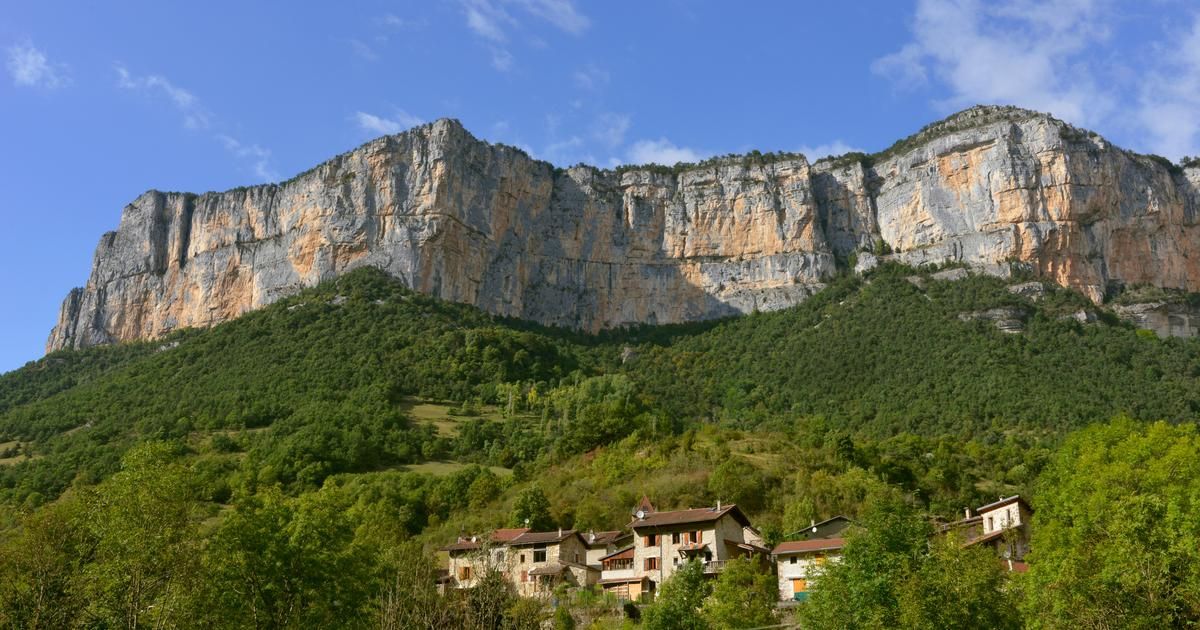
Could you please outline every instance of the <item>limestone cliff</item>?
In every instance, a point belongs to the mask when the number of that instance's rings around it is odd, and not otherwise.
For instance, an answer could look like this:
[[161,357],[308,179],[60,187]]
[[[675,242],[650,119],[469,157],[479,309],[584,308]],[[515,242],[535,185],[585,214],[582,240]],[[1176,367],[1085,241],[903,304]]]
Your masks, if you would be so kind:
[[180,327],[207,326],[232,318],[358,266],[378,266],[420,291],[499,314],[591,331],[630,324],[679,322],[785,307],[808,297],[850,254],[884,245],[904,262],[961,261],[984,268],[1003,269],[1015,262],[1100,300],[1109,287],[1123,283],[1200,290],[1200,243],[1197,222],[1199,169],[1184,170],[1112,147],[1102,139],[1040,114],[1009,108],[972,108],[929,128],[875,156],[846,157],[809,164],[803,156],[724,158],[682,168],[556,169],[513,148],[479,142],[455,121],[443,120],[367,143],[287,182],[201,195],[148,191],[125,208],[118,229],[101,237],[87,285],[67,295],[47,350],[158,336]]

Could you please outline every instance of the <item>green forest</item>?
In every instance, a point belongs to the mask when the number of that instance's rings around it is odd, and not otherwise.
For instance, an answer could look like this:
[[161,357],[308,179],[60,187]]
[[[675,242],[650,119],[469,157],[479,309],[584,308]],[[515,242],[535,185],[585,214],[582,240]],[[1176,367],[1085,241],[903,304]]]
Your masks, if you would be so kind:
[[[687,325],[631,328],[589,335],[500,318],[418,294],[378,270],[364,268],[209,330],[181,330],[163,339],[54,353],[0,377],[0,625],[16,628],[570,627],[731,628],[787,623],[774,608],[774,583],[749,564],[708,582],[684,570],[636,615],[594,592],[562,593],[554,608],[515,597],[495,575],[470,592],[440,595],[434,590],[435,550],[461,534],[525,522],[583,530],[620,529],[643,494],[665,509],[736,501],[772,544],[815,520],[843,513],[866,524],[800,614],[806,627],[952,627],[969,622],[992,627],[1180,627],[1200,620],[1200,436],[1193,430],[1200,406],[1200,340],[1160,339],[1120,321],[1074,292],[1048,285],[1036,299],[1009,291],[1018,280],[979,276],[939,281],[930,270],[885,265],[864,276],[841,275],[808,301],[787,310]],[[931,526],[1012,493],[1027,497],[1036,510],[1030,573],[1013,577],[971,550],[927,543]],[[999,308],[1020,314],[1021,331],[1004,333],[980,313]]]

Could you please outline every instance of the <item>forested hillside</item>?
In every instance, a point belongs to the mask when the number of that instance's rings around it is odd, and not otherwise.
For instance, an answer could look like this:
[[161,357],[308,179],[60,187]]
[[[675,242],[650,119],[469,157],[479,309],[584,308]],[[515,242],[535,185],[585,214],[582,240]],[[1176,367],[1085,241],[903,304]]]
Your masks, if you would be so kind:
[[[262,614],[275,615],[274,627],[342,623],[350,610],[367,626],[424,552],[459,535],[532,519],[546,527],[613,529],[625,526],[631,505],[645,493],[664,508],[737,501],[772,542],[833,513],[876,519],[879,505],[903,505],[914,514],[946,519],[1002,495],[1065,495],[1069,468],[1087,439],[1058,451],[1068,433],[1119,416],[1118,430],[1135,435],[1148,420],[1192,426],[1200,408],[1200,341],[1156,338],[1131,328],[1071,291],[1046,285],[1033,293],[1009,290],[1018,281],[975,276],[941,281],[929,271],[885,265],[864,277],[843,275],[798,308],[702,324],[632,329],[591,336],[510,321],[413,293],[380,272],[366,268],[210,330],[180,331],[158,341],[54,353],[0,378],[0,542],[0,619],[19,627],[38,606],[55,608],[66,626],[87,618],[111,625],[130,613],[129,579],[149,580],[140,615],[166,626],[210,614],[251,627]],[[233,600],[211,585],[243,582],[267,591]],[[40,604],[29,599],[33,583],[54,583]],[[1178,443],[1195,445],[1186,427]],[[911,569],[936,572],[937,563]]]
[[[866,280],[846,275],[799,308],[706,324],[632,330],[594,337],[496,319],[473,309],[414,294],[379,272],[366,269],[209,331],[184,331],[158,341],[56,353],[0,378],[0,435],[9,459],[0,472],[0,490],[9,501],[52,499],[74,479],[94,483],[114,470],[120,452],[139,439],[175,439],[223,430],[237,430],[273,480],[317,486],[327,474],[423,461],[451,451],[500,466],[586,451],[645,427],[670,435],[707,422],[747,429],[814,421],[865,440],[908,433],[929,438],[952,436],[994,442],[1002,438],[1038,439],[1122,412],[1139,419],[1193,419],[1200,404],[1200,342],[1155,339],[1109,319],[1083,324],[1070,317],[1094,308],[1075,293],[1051,287],[1038,302],[1010,293],[998,278],[933,281],[905,268],[885,268]],[[459,406],[500,405],[509,415],[535,416],[530,421],[478,423],[451,440],[404,416],[403,402],[412,399],[447,400]],[[1025,332],[1005,335],[989,321],[963,321],[963,315],[1002,306],[1023,312]]]

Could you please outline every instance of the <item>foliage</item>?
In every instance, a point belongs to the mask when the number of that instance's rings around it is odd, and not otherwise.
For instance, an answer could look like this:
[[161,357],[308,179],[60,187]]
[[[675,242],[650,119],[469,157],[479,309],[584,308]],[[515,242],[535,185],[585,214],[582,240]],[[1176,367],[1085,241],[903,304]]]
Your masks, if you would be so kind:
[[549,512],[550,504],[545,494],[537,484],[530,486],[521,492],[514,504],[509,524],[514,527],[527,527],[534,531],[548,531],[555,526]]
[[660,585],[654,603],[646,608],[643,613],[642,626],[647,630],[703,630],[710,626],[700,610],[713,585],[705,579],[702,565],[696,561],[690,561],[676,568],[671,576]]
[[945,628],[975,625],[992,628],[1013,628],[1021,626],[1014,613],[1015,605],[1007,596],[1002,568],[990,551],[982,549],[964,549],[957,538],[948,535],[929,543],[931,531],[928,522],[909,505],[895,496],[883,495],[873,499],[871,507],[863,519],[864,527],[851,532],[842,561],[829,564],[811,587],[809,603],[803,613],[807,628]]
[[1015,600],[1010,594],[1004,570],[993,552],[985,548],[963,548],[959,539],[954,536],[943,536],[932,541],[930,553],[919,566],[900,586],[898,596],[900,626],[906,628],[936,630],[944,628],[979,627],[997,629],[1022,627]]
[[23,515],[18,528],[0,546],[0,626],[11,628],[52,629],[69,627],[87,606],[80,585],[82,568],[90,560],[95,544],[79,522],[80,508],[77,497],[70,497],[35,512]]
[[710,594],[702,606],[702,613],[712,628],[730,629],[769,626],[777,623],[776,610],[778,591],[775,576],[760,562],[747,558],[728,561],[724,570],[717,578]]
[[88,599],[87,615],[104,625],[130,628],[175,626],[185,618],[190,585],[197,577],[199,503],[195,498],[189,473],[179,460],[179,446],[168,443],[148,443],[131,449],[122,461],[122,469],[106,483],[88,492],[84,499],[83,526],[96,547],[80,576],[82,591]]
[[1140,425],[1124,418],[1078,432],[1065,443],[1038,481],[1035,522],[1024,610],[1032,627],[1108,627],[1147,628],[1180,627],[1200,619],[1200,459],[1200,439],[1193,424],[1173,427],[1163,423]]
[[240,500],[234,512],[226,517],[211,538],[204,555],[207,585],[211,585],[203,609],[219,613],[212,622],[247,627],[330,627],[360,616],[369,601],[369,551],[356,543],[350,523],[346,522],[344,499],[329,491],[312,492],[297,499],[287,499],[277,488],[267,488]]

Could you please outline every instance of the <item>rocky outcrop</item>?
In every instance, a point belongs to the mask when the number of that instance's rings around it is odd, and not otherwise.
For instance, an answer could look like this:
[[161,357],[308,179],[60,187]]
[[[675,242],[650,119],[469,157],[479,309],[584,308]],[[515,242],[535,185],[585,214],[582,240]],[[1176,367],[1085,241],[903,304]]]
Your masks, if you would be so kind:
[[954,261],[997,272],[1018,261],[1045,279],[1076,288],[1099,302],[1111,282],[1194,290],[1200,287],[1200,234],[1197,227],[1200,169],[1183,170],[1112,147],[1102,139],[1043,115],[1016,109],[984,107],[959,113],[876,156],[822,160],[811,166],[803,156],[725,158],[682,168],[556,169],[513,148],[479,142],[454,121],[443,120],[367,143],[287,182],[201,195],[148,191],[124,209],[118,230],[102,236],[87,285],[67,295],[47,350],[159,336],[174,329],[222,322],[362,265],[378,266],[420,291],[508,316],[591,331],[631,324],[681,322],[787,307],[820,289],[840,261],[867,250],[911,264]]
[[1194,337],[1200,334],[1200,307],[1184,302],[1174,302],[1158,301],[1138,304],[1116,304],[1113,308],[1117,315],[1140,328],[1153,331],[1161,338],[1174,337]]
[[958,318],[962,321],[986,321],[991,323],[1002,332],[1013,334],[1020,333],[1025,330],[1025,324],[1029,316],[1028,311],[1020,307],[999,307],[981,311],[960,313]]

